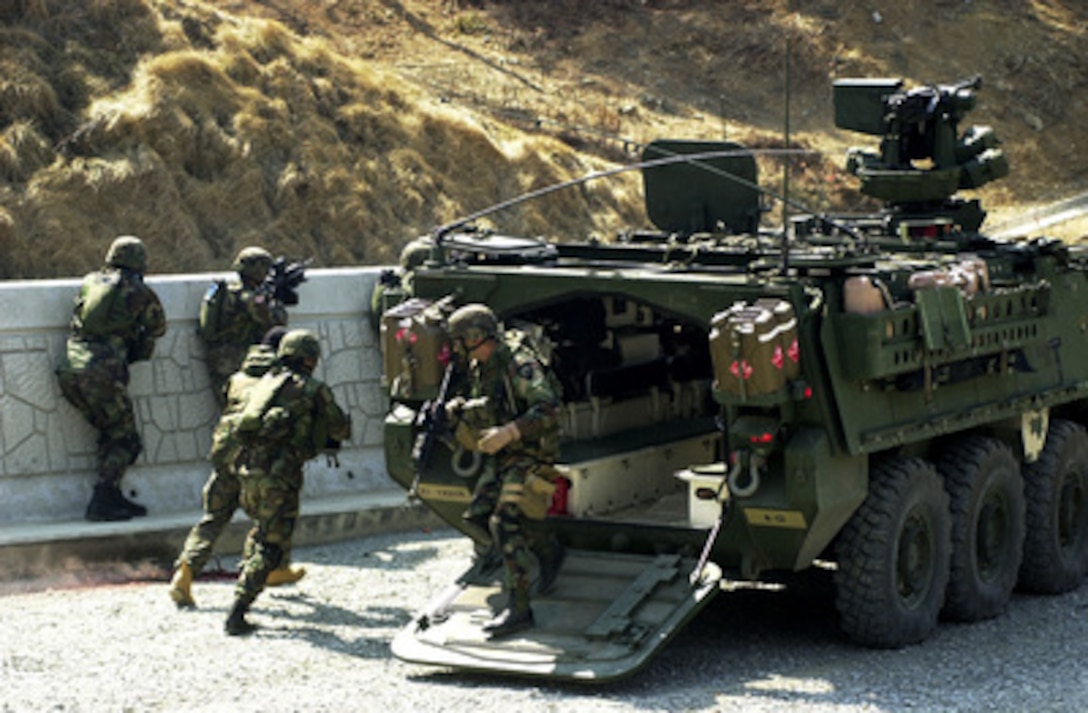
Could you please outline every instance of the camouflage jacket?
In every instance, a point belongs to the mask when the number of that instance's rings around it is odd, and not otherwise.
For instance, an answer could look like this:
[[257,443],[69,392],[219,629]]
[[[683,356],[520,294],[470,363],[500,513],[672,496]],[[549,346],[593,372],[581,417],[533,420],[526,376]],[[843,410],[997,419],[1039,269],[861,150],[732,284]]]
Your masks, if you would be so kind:
[[522,331],[512,329],[507,331],[499,341],[490,359],[485,363],[471,362],[463,387],[465,397],[475,399],[486,396],[489,404],[489,416],[496,426],[512,421],[516,422],[521,438],[500,452],[500,459],[527,457],[544,462],[553,462],[558,455],[559,439],[558,412],[561,397],[560,386]]
[[76,372],[101,367],[116,368],[127,383],[127,363],[150,359],[156,339],[166,332],[166,321],[163,307],[156,293],[145,284],[141,274],[131,270],[108,267],[85,276],[75,304],[66,351],[66,358],[59,369]]
[[273,326],[286,325],[287,321],[286,308],[268,294],[237,281],[223,283],[216,288],[224,290],[216,319],[215,335],[205,340],[208,347],[231,348],[237,351],[237,360],[239,364],[248,346],[259,342],[267,331]]

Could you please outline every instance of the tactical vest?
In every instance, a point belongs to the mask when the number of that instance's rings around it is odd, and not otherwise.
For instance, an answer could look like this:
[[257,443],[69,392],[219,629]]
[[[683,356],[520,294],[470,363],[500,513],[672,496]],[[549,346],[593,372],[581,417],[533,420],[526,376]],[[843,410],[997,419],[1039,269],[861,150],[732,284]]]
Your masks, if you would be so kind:
[[98,337],[119,336],[133,324],[134,319],[124,307],[121,271],[117,270],[108,270],[89,274],[85,277],[81,290],[81,305],[78,315],[80,335],[86,337]]

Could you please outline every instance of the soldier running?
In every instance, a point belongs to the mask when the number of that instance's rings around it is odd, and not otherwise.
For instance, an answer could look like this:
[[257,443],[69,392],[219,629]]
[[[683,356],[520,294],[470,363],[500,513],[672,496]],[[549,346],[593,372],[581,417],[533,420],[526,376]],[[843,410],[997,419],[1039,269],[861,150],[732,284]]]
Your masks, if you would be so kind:
[[270,573],[284,561],[299,513],[299,496],[302,485],[304,463],[322,451],[334,451],[350,436],[351,420],[335,401],[331,389],[312,375],[320,356],[320,347],[316,335],[306,330],[292,330],[283,337],[278,350],[279,366],[265,374],[250,390],[236,424],[243,446],[240,456],[241,506],[256,523],[247,537],[241,571],[235,591],[235,600],[224,628],[229,635],[246,635],[256,628],[244,616],[266,584]]

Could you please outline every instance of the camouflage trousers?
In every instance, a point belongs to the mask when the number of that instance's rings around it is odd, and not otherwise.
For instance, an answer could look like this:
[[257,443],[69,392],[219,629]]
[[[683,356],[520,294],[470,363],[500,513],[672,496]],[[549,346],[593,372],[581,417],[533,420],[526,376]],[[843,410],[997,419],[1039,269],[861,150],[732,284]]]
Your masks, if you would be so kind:
[[553,539],[544,535],[530,536],[525,532],[525,521],[519,503],[526,479],[538,464],[533,459],[515,459],[499,463],[495,471],[486,470],[477,483],[465,515],[471,517],[490,513],[489,525],[501,558],[504,570],[503,583],[508,592],[528,595],[533,556],[540,560],[553,558],[555,544]]
[[87,421],[98,430],[97,455],[99,482],[113,486],[119,483],[127,467],[134,463],[142,449],[142,442],[136,427],[133,404],[127,393],[125,384],[116,380],[106,369],[86,369],[81,371],[58,371],[59,386],[65,398],[80,411]]
[[[215,543],[229,524],[240,503],[241,484],[238,475],[229,467],[224,466],[213,470],[202,491],[203,517],[190,531],[175,566],[184,563],[188,564],[194,575],[199,574],[206,565],[211,556]],[[290,542],[284,546],[282,567],[290,563]],[[249,553],[244,551],[243,559]]]
[[263,589],[269,573],[285,562],[299,514],[299,498],[302,480],[301,463],[285,467],[283,463],[275,463],[269,469],[243,468],[240,474],[240,504],[256,524],[247,535],[239,577],[235,590],[236,599],[249,606]]

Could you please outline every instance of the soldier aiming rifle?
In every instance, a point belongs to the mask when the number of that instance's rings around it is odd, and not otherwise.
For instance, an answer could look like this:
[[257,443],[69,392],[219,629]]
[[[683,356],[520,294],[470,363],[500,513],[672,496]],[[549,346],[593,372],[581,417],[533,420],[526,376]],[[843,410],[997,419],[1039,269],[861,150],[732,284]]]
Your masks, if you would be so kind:
[[229,377],[239,369],[250,346],[258,343],[271,327],[287,325],[288,317],[286,308],[300,302],[296,289],[305,279],[305,268],[313,261],[290,262],[282,256],[276,259],[264,248],[251,246],[240,250],[232,266],[238,273],[238,280],[220,280],[211,285],[202,302],[198,332],[205,346],[208,370],[213,392],[221,408],[225,402],[225,386]]

